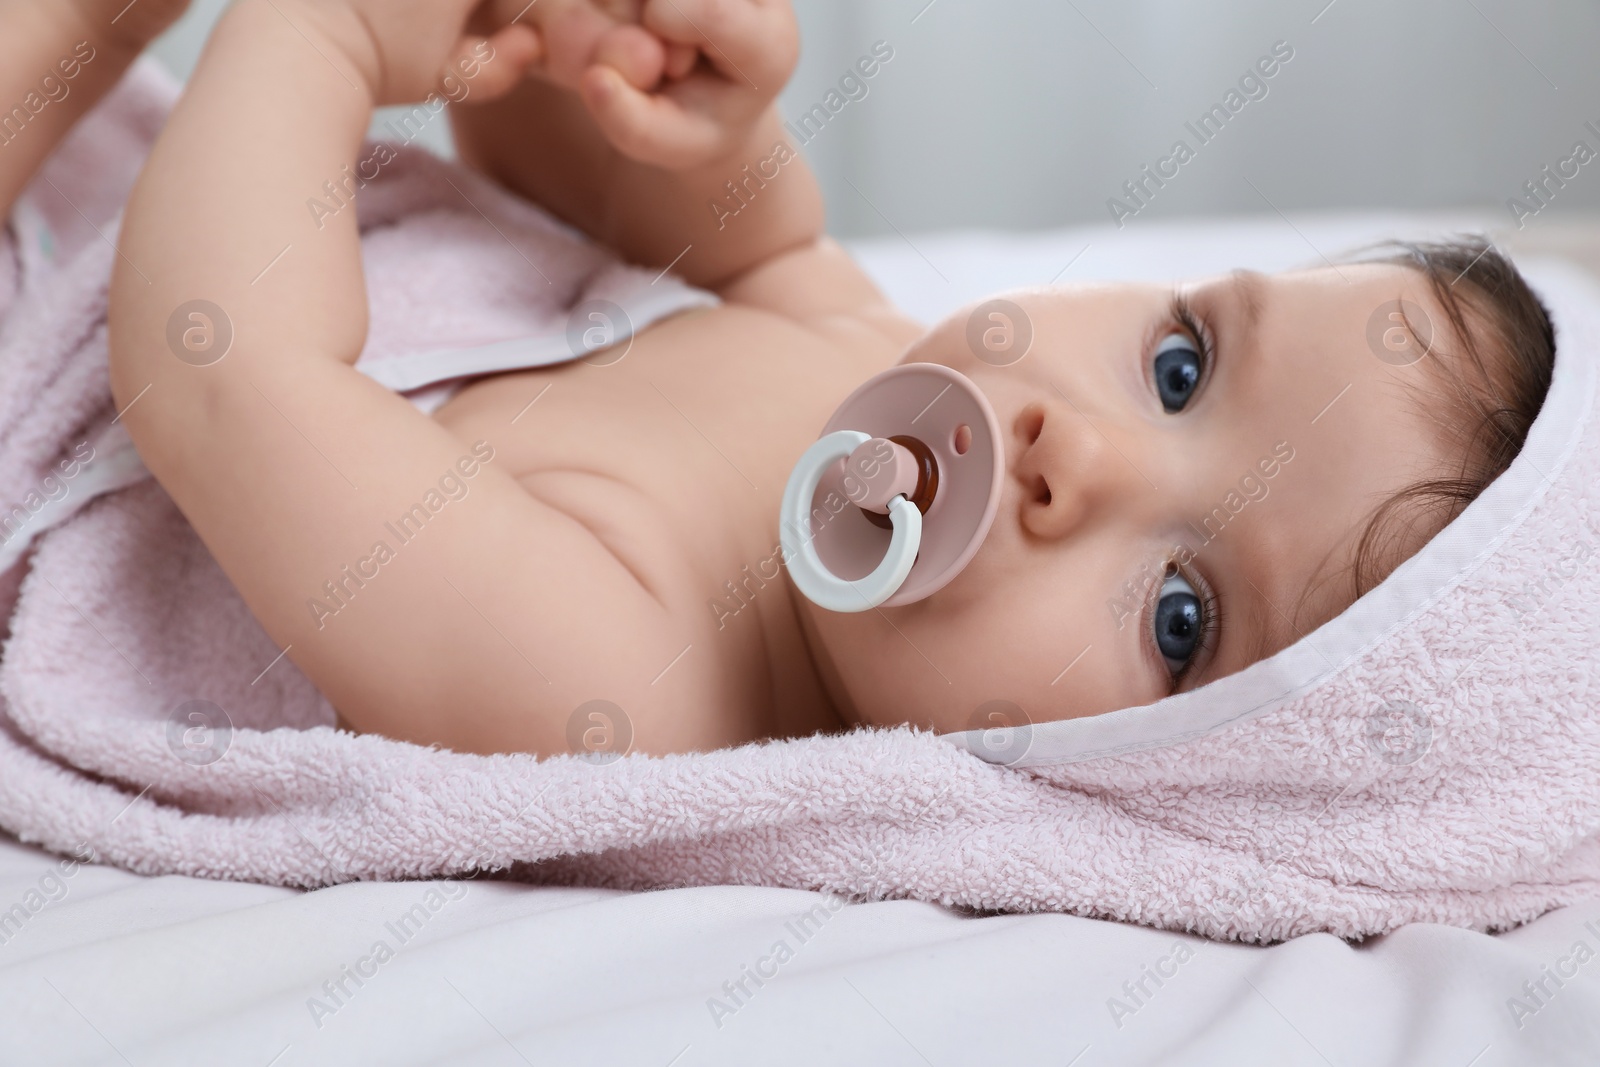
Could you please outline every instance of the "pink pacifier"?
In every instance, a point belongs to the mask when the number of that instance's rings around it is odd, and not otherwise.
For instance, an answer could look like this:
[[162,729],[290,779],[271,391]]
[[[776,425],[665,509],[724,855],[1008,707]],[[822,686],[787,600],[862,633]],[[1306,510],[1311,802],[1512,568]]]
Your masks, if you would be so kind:
[[780,534],[783,555],[795,585],[810,600],[829,611],[858,612],[882,605],[899,606],[926,598],[950,582],[971,560],[989,531],[998,508],[1004,465],[1003,444],[997,418],[987,398],[968,377],[937,363],[900,364],[866,381],[846,398],[792,470],[781,501]]

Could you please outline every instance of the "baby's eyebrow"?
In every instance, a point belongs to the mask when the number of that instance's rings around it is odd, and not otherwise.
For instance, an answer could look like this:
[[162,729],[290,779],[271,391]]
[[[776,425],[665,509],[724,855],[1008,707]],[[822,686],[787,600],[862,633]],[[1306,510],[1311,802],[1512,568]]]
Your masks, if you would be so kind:
[[1229,276],[1229,284],[1232,296],[1239,304],[1243,311],[1244,327],[1252,335],[1259,324],[1267,276],[1257,271],[1241,268],[1231,272]]
[[1240,670],[1281,650],[1300,638],[1304,634],[1255,579],[1266,577],[1259,572],[1253,577],[1246,572],[1248,565],[1236,560],[1234,564],[1239,582],[1218,581],[1229,588],[1227,613],[1230,621],[1221,640],[1231,646],[1225,659],[1219,649],[1206,666],[1197,683],[1202,685]]
[[1268,287],[1268,276],[1259,272],[1243,268],[1232,271],[1223,281],[1216,284],[1208,304],[1214,311],[1209,317],[1210,327],[1213,332],[1219,360],[1233,363],[1240,367],[1259,368],[1245,376],[1258,379],[1262,355],[1259,334]]
[[1263,659],[1291,643],[1298,636],[1289,620],[1281,614],[1255,582],[1247,579],[1252,595],[1247,599],[1245,612],[1251,623],[1247,629],[1253,636],[1243,653],[1244,657],[1241,666]]
[[1223,279],[1202,285],[1192,292],[1204,298],[1208,307],[1230,306],[1234,310],[1225,323],[1218,324],[1215,315],[1209,317],[1217,337],[1218,347],[1242,362],[1250,362],[1256,354],[1257,334],[1262,315],[1269,276],[1257,271],[1241,268],[1231,272]]

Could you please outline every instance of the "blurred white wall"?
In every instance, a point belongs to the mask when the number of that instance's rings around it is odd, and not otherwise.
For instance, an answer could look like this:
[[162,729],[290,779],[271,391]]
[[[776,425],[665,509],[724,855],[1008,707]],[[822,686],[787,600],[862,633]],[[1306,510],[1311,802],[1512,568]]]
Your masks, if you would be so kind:
[[[1505,199],[1516,195],[1535,208],[1522,186],[1569,157],[1577,139],[1600,152],[1600,87],[1600,5],[1582,0],[1211,0],[795,0],[804,35],[801,66],[779,104],[791,120],[809,112],[881,40],[894,57],[857,86],[803,149],[823,179],[835,233],[860,235],[974,226],[1026,229],[1111,218],[1106,201],[1116,195],[1138,210],[1129,227],[1151,218],[1355,207],[1436,208],[1488,205],[1506,214]],[[1186,130],[1279,42],[1294,53],[1208,144]],[[1548,205],[1528,225],[1558,225],[1562,211],[1600,208],[1599,159],[1559,186],[1546,180]],[[196,0],[196,9],[157,46],[157,54],[180,74],[186,73],[221,0]],[[1123,185],[1166,156],[1181,137],[1195,154],[1141,206],[1123,194]]]
[[228,0],[191,0],[191,9],[169,32],[155,42],[151,50],[177,77],[186,78],[191,72],[211,26],[219,15],[228,5]]

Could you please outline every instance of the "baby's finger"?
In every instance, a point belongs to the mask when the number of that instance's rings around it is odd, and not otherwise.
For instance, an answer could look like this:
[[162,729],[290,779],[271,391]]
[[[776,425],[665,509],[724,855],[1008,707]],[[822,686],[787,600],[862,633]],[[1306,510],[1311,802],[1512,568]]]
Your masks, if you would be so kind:
[[675,80],[685,77],[695,66],[699,58],[699,50],[696,46],[677,43],[668,43],[666,47],[665,77]]
[[604,66],[594,66],[584,74],[579,88],[588,110],[606,137],[622,154],[637,161],[671,170],[684,170],[713,159],[721,147],[722,129],[711,117],[686,110],[677,101],[662,93],[644,93],[632,87],[618,72]]
[[444,71],[442,82],[444,95],[453,102],[460,103],[473,99],[487,101],[499,98],[516,86],[527,74],[529,69],[542,55],[542,42],[536,30],[524,24],[513,23],[487,38],[473,35],[464,36],[458,43]]
[[[594,63],[596,52],[602,41],[616,30],[619,24],[605,11],[588,0],[583,0],[546,11],[541,23],[546,55],[543,65],[544,73],[557,85],[571,89],[577,88],[585,71]],[[630,44],[624,35],[622,48],[638,47],[637,41]],[[625,58],[629,74],[634,74],[631,59]]]
[[609,30],[600,39],[595,49],[593,63],[607,66],[619,72],[630,85],[641,90],[653,90],[665,72],[667,53],[660,39],[637,25],[625,24]]
[[728,81],[773,96],[794,68],[798,53],[798,36],[792,11],[787,4],[761,3],[750,0],[648,0],[641,15],[644,27],[670,42],[695,46]]

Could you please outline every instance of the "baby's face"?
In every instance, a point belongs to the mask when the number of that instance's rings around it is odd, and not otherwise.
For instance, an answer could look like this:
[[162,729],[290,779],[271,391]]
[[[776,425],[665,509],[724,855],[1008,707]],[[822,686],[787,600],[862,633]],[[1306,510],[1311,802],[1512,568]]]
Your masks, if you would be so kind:
[[[1005,446],[1005,474],[998,516],[974,560],[947,587],[915,604],[852,614],[831,613],[801,600],[820,666],[842,711],[870,724],[916,723],[945,732],[999,724],[977,713],[992,701],[1009,701],[1034,723],[1142,705],[1230,674],[1286,646],[1349,606],[1355,545],[1373,508],[1412,482],[1450,468],[1446,442],[1421,409],[1438,389],[1427,347],[1386,314],[1402,298],[1419,336],[1428,331],[1413,309],[1423,311],[1439,348],[1447,322],[1420,275],[1399,266],[1367,264],[1267,275],[1241,273],[1180,286],[1204,341],[1175,312],[1171,286],[1126,284],[1062,287],[1008,293],[1033,333],[1025,355],[1004,352],[1006,320],[987,318],[970,330],[971,307],[934,327],[901,360],[942,363],[969,376],[993,402]],[[993,325],[1000,352],[968,343]]]

